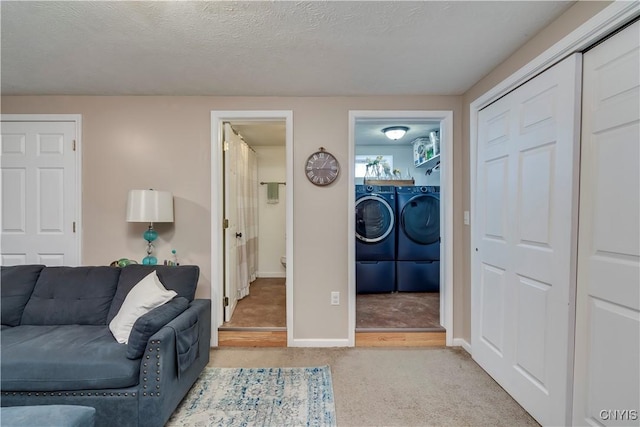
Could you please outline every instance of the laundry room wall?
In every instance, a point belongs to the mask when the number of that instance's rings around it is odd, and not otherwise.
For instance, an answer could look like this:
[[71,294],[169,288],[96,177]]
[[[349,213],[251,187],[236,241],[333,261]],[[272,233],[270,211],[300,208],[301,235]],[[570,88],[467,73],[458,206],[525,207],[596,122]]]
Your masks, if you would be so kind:
[[[393,163],[392,168],[400,170],[403,179],[406,179],[407,173],[415,179],[415,185],[423,185],[440,186],[440,169],[435,170],[429,175],[426,174],[426,167],[414,167],[413,151],[413,147],[410,145],[401,146],[357,145],[355,151],[356,156],[364,155],[373,159],[378,155],[388,155],[393,156]],[[363,184],[363,178],[355,178],[355,184]]]
[[[280,261],[280,257],[286,253],[286,237],[285,233],[286,227],[286,186],[278,185],[278,203],[267,203],[267,185],[259,185],[258,192],[258,269],[257,273],[258,277],[285,277],[286,272]],[[286,155],[284,146],[255,146],[258,163],[258,182],[285,182],[286,174]]]

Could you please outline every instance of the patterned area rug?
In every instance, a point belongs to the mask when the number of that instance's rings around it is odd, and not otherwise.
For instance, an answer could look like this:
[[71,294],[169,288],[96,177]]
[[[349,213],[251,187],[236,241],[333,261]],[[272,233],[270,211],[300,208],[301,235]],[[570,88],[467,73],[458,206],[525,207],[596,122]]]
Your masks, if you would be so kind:
[[331,375],[329,366],[300,368],[206,368],[167,423],[167,427],[242,426],[336,426],[336,420]]

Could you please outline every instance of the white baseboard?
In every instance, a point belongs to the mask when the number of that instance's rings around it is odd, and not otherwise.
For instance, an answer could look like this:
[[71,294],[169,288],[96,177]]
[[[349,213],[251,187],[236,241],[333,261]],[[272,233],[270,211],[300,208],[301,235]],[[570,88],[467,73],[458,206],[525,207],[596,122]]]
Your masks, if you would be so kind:
[[286,278],[286,272],[257,272],[256,274],[257,278]]
[[288,347],[349,347],[349,339],[334,339],[336,340],[328,339],[292,339],[289,343]]
[[471,346],[469,342],[462,338],[454,338],[453,341],[452,345],[455,346],[460,346],[466,351],[470,354],[472,354],[471,350]]

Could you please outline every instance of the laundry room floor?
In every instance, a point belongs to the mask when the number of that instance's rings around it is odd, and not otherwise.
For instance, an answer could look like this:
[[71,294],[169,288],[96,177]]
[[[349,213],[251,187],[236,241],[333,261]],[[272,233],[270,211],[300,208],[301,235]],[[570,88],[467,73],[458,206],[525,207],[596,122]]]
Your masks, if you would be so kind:
[[397,292],[393,293],[358,294],[356,301],[356,329],[376,329],[413,328],[445,331],[440,325],[440,296],[438,292],[429,293],[413,292]]

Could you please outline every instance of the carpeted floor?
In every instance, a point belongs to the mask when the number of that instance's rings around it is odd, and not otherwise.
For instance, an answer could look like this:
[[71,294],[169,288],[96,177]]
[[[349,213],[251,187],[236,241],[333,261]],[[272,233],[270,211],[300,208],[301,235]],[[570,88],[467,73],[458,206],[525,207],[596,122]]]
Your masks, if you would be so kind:
[[[379,328],[383,329],[404,328],[413,328],[439,330],[445,330],[440,326],[439,311],[439,293],[405,293],[359,294],[356,298],[356,327],[362,329]],[[259,278],[251,284],[251,294],[238,302],[231,321],[224,323],[221,329],[230,328],[286,328],[286,293],[285,278]]]
[[473,361],[467,352],[459,348],[237,348],[212,349],[210,366],[227,367],[294,367],[330,365],[337,419],[337,424],[342,427],[395,426],[537,426],[537,422]]

